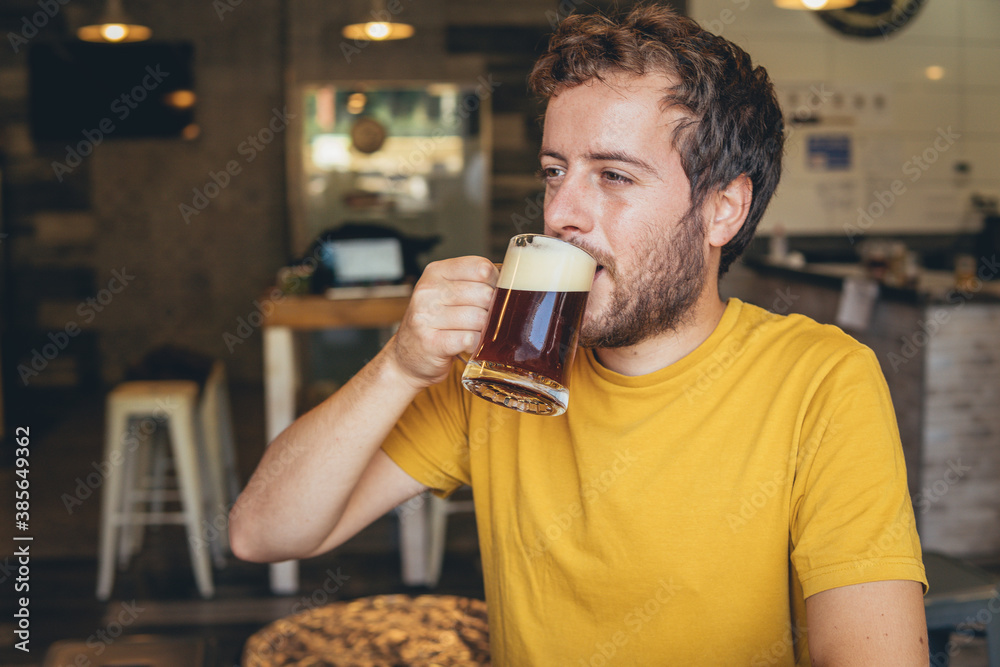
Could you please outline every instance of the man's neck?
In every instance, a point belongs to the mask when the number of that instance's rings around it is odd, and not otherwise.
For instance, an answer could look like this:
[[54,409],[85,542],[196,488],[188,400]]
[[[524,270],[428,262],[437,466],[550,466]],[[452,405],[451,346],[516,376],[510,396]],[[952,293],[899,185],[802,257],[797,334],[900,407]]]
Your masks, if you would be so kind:
[[712,334],[724,314],[726,304],[719,298],[717,285],[707,285],[698,300],[686,316],[684,321],[678,328],[647,339],[635,345],[622,348],[599,348],[594,350],[597,360],[608,369],[626,376],[637,376],[651,373],[671,365],[692,352]]

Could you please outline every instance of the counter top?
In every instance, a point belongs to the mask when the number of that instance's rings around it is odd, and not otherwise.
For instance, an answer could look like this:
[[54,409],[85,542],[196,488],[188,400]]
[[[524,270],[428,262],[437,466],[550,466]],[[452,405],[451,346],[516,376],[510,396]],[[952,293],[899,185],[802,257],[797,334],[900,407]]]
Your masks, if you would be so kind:
[[[980,282],[975,290],[960,290],[955,287],[954,274],[948,271],[936,271],[922,270],[917,287],[897,287],[885,285],[880,285],[880,298],[916,304],[939,304],[952,305],[966,301],[989,303],[1000,303],[1000,280]],[[839,290],[845,278],[865,278],[865,269],[859,264],[834,263],[808,264],[798,267],[772,262],[766,259],[746,258],[743,263],[749,268],[760,273],[779,276]],[[985,263],[980,266],[981,275],[997,276],[1000,266]]]

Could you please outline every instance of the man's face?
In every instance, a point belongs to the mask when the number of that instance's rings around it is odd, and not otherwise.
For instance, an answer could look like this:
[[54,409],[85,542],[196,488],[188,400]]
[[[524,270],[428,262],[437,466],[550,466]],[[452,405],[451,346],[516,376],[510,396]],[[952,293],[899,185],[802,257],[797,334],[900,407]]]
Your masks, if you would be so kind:
[[696,212],[690,212],[690,185],[672,143],[673,129],[683,117],[682,111],[662,108],[662,99],[672,80],[658,75],[610,76],[561,90],[547,105],[541,154],[542,171],[546,181],[545,232],[580,246],[594,254],[600,266],[591,292],[581,334],[582,346],[604,348],[628,347],[657,334],[677,328],[701,293],[706,277],[705,227]]

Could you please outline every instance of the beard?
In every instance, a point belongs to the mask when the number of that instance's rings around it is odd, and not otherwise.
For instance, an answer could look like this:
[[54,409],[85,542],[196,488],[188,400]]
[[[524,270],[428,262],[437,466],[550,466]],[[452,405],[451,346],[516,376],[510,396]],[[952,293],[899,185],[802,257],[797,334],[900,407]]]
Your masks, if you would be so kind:
[[703,247],[706,230],[701,214],[692,207],[679,221],[672,236],[652,236],[646,254],[637,254],[631,267],[619,267],[614,259],[600,252],[585,248],[596,256],[611,284],[611,298],[605,312],[583,324],[579,341],[581,346],[593,348],[620,348],[632,346],[656,335],[675,330],[686,321],[704,286],[706,266]]

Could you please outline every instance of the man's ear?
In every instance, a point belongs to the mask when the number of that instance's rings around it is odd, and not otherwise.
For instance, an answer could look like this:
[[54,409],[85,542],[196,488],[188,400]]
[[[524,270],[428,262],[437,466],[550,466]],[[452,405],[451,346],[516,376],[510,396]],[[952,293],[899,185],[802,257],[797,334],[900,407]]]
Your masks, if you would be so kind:
[[752,184],[747,174],[741,174],[726,186],[709,197],[709,205],[706,210],[707,215],[707,239],[710,245],[716,247],[722,247],[736,235],[745,221],[748,214],[752,198]]

